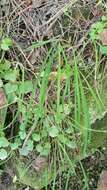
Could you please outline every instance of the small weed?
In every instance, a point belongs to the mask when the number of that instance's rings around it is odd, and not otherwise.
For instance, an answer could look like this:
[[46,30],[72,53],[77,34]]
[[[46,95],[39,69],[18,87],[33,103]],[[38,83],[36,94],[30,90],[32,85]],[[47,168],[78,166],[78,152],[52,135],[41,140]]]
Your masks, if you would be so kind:
[[95,43],[99,46],[101,54],[106,56],[107,54],[107,36],[106,38],[107,34],[107,16],[102,16],[101,21],[99,21],[92,25],[90,33],[90,37],[93,43],[95,44]]

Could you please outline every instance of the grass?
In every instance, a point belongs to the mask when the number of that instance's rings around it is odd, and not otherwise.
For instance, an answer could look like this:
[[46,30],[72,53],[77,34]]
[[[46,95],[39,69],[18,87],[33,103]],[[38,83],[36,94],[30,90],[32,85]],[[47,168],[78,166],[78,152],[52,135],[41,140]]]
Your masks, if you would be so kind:
[[[22,135],[26,138],[20,137],[20,138],[22,145],[22,149],[19,149],[21,154],[27,156],[28,152],[33,150],[32,147],[32,143],[34,143],[34,151],[37,144],[37,151],[39,151],[40,155],[47,156],[50,152],[50,148],[54,142],[56,147],[59,146],[60,152],[64,155],[64,159],[74,172],[75,174],[75,164],[74,166],[75,158],[73,161],[69,156],[69,148],[74,150],[78,146],[78,142],[71,140],[70,136],[65,134],[65,127],[63,127],[64,120],[66,120],[67,128],[73,130],[70,134],[72,137],[79,133],[82,136],[79,140],[79,145],[81,141],[80,149],[82,148],[83,156],[87,155],[88,147],[88,143],[91,141],[90,136],[90,130],[91,126],[89,112],[89,107],[87,97],[86,97],[83,84],[85,83],[88,87],[88,91],[87,93],[91,95],[93,100],[97,103],[100,108],[101,104],[99,98],[92,88],[87,80],[84,76],[79,70],[78,65],[78,60],[74,52],[74,65],[69,65],[65,52],[61,44],[58,41],[58,46],[53,46],[48,53],[46,58],[40,71],[43,76],[38,75],[34,84],[34,88],[30,90],[29,87],[30,83],[27,84],[25,80],[26,74],[25,70],[22,67],[22,80],[23,92],[21,89],[21,93],[15,92],[19,96],[17,100],[18,106],[18,114],[16,114],[18,118],[21,112],[22,116],[21,120],[23,124],[24,129],[22,129],[22,124],[20,128]],[[56,94],[55,98],[52,103],[51,100],[48,104],[51,105],[51,110],[48,111],[47,101],[49,94],[48,92],[50,75],[52,71],[52,65],[55,59],[57,62],[57,66],[56,71],[57,75],[55,76],[53,85],[55,85],[55,94]],[[31,136],[36,133],[41,136],[38,143],[33,142]],[[52,133],[53,141],[49,136],[49,131],[53,126],[57,129],[57,133],[53,129]],[[72,114],[72,120],[74,120],[74,129],[69,125],[72,125],[68,117],[71,112]],[[54,157],[54,174],[57,170],[56,158],[58,157],[57,153]],[[40,90],[39,91],[38,103],[36,103],[34,99],[36,90]],[[43,130],[40,126],[41,123],[46,130],[46,136],[42,137],[42,130]],[[74,109],[74,114],[69,110],[68,113],[64,113],[64,109],[68,106],[68,109],[73,109]],[[25,94],[29,93],[30,91],[30,96],[25,100]],[[44,144],[48,143],[48,148],[43,149]],[[47,127],[44,121],[48,118],[48,125]],[[55,188],[55,184],[56,174],[55,176],[53,185],[53,189]],[[72,88],[74,96],[70,94]],[[71,81],[72,83],[74,79],[74,83],[71,87]],[[54,119],[50,120],[50,115]],[[61,77],[65,74],[65,78]],[[27,149],[29,145],[31,149]],[[72,70],[74,71],[72,76]],[[75,78],[71,80],[71,77]],[[69,105],[73,106],[70,108]],[[33,110],[32,108],[36,106]],[[27,115],[25,114],[27,110]],[[18,135],[20,136],[20,131]],[[82,124],[82,127],[79,125]],[[63,140],[60,139],[63,138]]]
[[[9,38],[3,36],[1,40],[0,59],[0,80],[1,89],[3,89],[2,100],[0,98],[0,112],[5,111],[7,115],[0,119],[1,123],[0,140],[0,155],[1,163],[6,162],[8,165],[8,159],[13,161],[16,171],[16,187],[17,189],[17,183],[31,186],[36,189],[42,188],[56,190],[59,176],[63,173],[66,175],[65,190],[68,190],[71,176],[77,176],[76,167],[79,163],[83,177],[82,186],[83,189],[89,189],[89,181],[84,167],[82,163],[81,159],[87,157],[90,153],[90,144],[92,144],[92,136],[95,131],[100,132],[102,130],[92,129],[92,123],[95,123],[98,118],[99,120],[99,115],[104,115],[106,107],[105,102],[102,98],[101,86],[103,90],[102,80],[105,84],[104,74],[106,71],[106,67],[101,68],[101,64],[100,63],[103,56],[105,61],[107,56],[101,53],[99,46],[99,42],[92,28],[91,31],[91,36],[89,31],[81,45],[76,47],[74,41],[74,46],[71,46],[70,43],[65,40],[54,37],[49,39],[33,42],[30,46],[23,50],[21,48],[17,43]],[[30,53],[44,49],[45,49],[45,56],[38,65],[32,65],[28,58]],[[38,172],[32,165],[33,161],[37,158],[45,158],[47,159],[47,163],[46,167],[40,168]],[[85,59],[86,49],[90,50],[90,44],[92,48],[91,55],[91,61],[95,63],[88,65],[89,57]],[[11,59],[11,53],[15,53],[14,47],[16,49],[16,53],[20,52],[20,56],[17,55],[16,60]],[[65,8],[62,8],[55,17],[63,12],[65,12]],[[42,165],[41,163],[36,163],[38,167]],[[28,175],[31,169],[31,179]],[[103,27],[103,21],[100,22],[101,26]],[[77,2],[72,0],[71,4]],[[74,31],[73,41],[75,38],[75,33]],[[17,162],[22,162],[22,166]],[[38,184],[37,188],[35,186],[36,182]],[[100,80],[98,76],[102,76]],[[6,102],[4,102],[5,96],[6,98]],[[17,170],[20,174],[17,175]],[[40,185],[39,180],[42,180]],[[16,159],[12,156],[15,155]],[[22,174],[23,169],[24,177]],[[79,31],[80,34],[83,31]],[[102,131],[106,133],[106,130]],[[99,33],[97,33],[98,38]],[[69,51],[71,52],[69,56]],[[70,17],[69,12],[68,15]]]
[[[88,105],[87,98],[84,91],[83,82],[87,84],[89,92],[94,100],[100,105],[98,97],[90,86],[86,79],[84,79],[84,75],[82,73],[82,79],[79,72],[78,65],[78,61],[74,53],[74,59],[75,65],[71,68],[68,62],[62,45],[58,42],[58,47],[56,51],[55,50],[56,46],[50,50],[45,61],[44,62],[40,73],[43,73],[43,76],[38,75],[34,89],[31,89],[30,96],[25,100],[25,95],[27,91],[29,94],[29,82],[27,87],[26,84],[25,77],[26,75],[25,70],[22,70],[22,77],[23,93],[18,95],[19,96],[17,101],[18,105],[18,115],[17,113],[18,118],[21,112],[22,116],[21,120],[23,124],[24,129],[22,129],[22,125],[19,126],[23,136],[25,136],[24,138],[20,136],[20,131],[19,133],[20,139],[22,144],[22,148],[19,150],[20,144],[18,148],[21,155],[27,155],[31,151],[36,148],[35,145],[37,146],[37,150],[41,156],[48,156],[50,152],[50,148],[54,142],[56,147],[58,146],[64,157],[64,159],[74,172],[75,174],[75,158],[73,161],[69,156],[69,151],[75,149],[77,147],[82,150],[84,157],[88,152],[88,144],[90,141],[90,127],[89,110]],[[51,106],[51,114],[47,107],[47,101],[49,94],[47,94],[49,86],[49,79],[52,68],[52,64],[55,58],[58,63],[57,66],[57,71],[56,69],[57,74],[52,85],[55,85],[55,91],[56,97],[53,101],[49,103]],[[73,125],[69,120],[69,115],[71,111],[67,110],[69,112],[64,114],[64,109],[71,104],[74,110],[74,119],[72,114],[72,120],[75,120],[74,129],[69,125]],[[65,135],[65,127],[63,127],[64,120],[66,120],[67,128],[72,130],[71,134]],[[32,134],[37,134],[41,136],[37,143],[32,141]],[[71,137],[75,136],[77,132],[81,135],[81,137],[78,142],[71,140]],[[58,154],[56,150],[56,155],[54,155],[54,174],[57,170],[56,157],[58,160]],[[38,104],[34,101],[35,91],[39,90]],[[49,137],[49,132],[53,126],[57,130],[57,134],[53,129],[52,134],[53,139]],[[72,86],[74,97],[70,95],[71,87],[71,82],[74,80],[74,90]],[[74,71],[74,79],[71,81],[71,74],[72,68]],[[55,188],[56,174],[55,174],[53,186],[52,190]],[[43,136],[42,131],[45,127],[46,136]],[[48,126],[45,126],[45,121],[48,116]],[[81,142],[81,149],[77,144]],[[45,148],[44,144],[48,144],[48,148]],[[65,74],[65,77],[62,81],[62,75]],[[82,128],[79,126],[82,121]],[[32,149],[32,143],[35,144]],[[51,115],[52,119],[53,120],[49,119]],[[42,124],[43,128],[39,126]],[[76,125],[77,127],[76,132],[75,129]],[[64,84],[62,87],[62,82]],[[67,98],[65,101],[65,96]],[[36,106],[33,110],[32,108]],[[27,110],[27,115],[25,114]]]

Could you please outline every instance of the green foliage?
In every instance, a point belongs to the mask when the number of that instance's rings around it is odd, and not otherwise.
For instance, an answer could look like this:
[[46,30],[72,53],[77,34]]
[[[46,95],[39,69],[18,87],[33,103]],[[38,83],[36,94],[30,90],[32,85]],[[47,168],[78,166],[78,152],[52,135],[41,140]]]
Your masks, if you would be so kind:
[[[43,64],[38,74],[32,80],[28,80],[29,78],[26,71],[23,67],[17,66],[15,65],[16,63],[11,62],[3,57],[0,61],[0,74],[1,84],[2,88],[4,88],[7,99],[7,106],[10,110],[12,109],[13,116],[12,117],[12,123],[15,129],[16,136],[12,139],[8,140],[3,136],[1,135],[0,147],[1,149],[5,148],[4,155],[4,159],[8,157],[8,152],[14,151],[18,151],[21,156],[27,156],[33,151],[41,156],[49,156],[54,145],[61,147],[60,151],[64,150],[63,151],[65,158],[67,157],[66,149],[74,150],[78,148],[78,145],[83,146],[85,151],[86,151],[88,144],[89,139],[90,121],[87,98],[85,95],[83,80],[84,81],[89,93],[99,105],[99,102],[96,95],[93,91],[86,79],[80,75],[77,62],[79,60],[74,56],[74,64],[73,69],[70,64],[69,64],[63,48],[59,42],[57,48],[51,48],[47,55],[46,59]],[[56,75],[55,80],[52,81],[54,89],[55,97],[54,102],[50,96],[51,78],[52,68],[54,61],[56,64]],[[74,131],[76,131],[77,135],[80,134],[79,143],[75,139]],[[72,99],[71,92],[71,85],[73,89],[72,89],[74,97]],[[35,97],[36,92],[39,92],[37,99],[37,101]],[[11,43],[7,42],[9,48],[11,47]],[[82,121],[83,126],[81,129],[80,127]],[[70,80],[72,76],[74,82]],[[74,123],[70,122],[72,117],[73,122]],[[5,134],[4,129],[3,132]]]
[[50,128],[49,131],[49,136],[53,138],[53,137],[57,137],[59,132],[58,128],[55,126],[54,126]]
[[5,72],[7,73],[4,73],[4,77],[3,78],[8,81],[15,82],[19,74],[19,71],[17,70],[8,69],[10,70]]
[[13,83],[6,83],[4,87],[5,91],[7,95],[15,92],[18,90],[18,85]]
[[40,135],[41,134],[34,133],[32,136],[33,141],[38,142],[39,142],[41,138]]
[[8,140],[4,137],[0,137],[0,148],[3,147],[8,147],[9,144]]
[[33,88],[33,86],[32,81],[22,81],[19,85],[19,92],[22,94],[26,94],[30,92],[32,92]]
[[107,46],[102,46],[101,45],[100,50],[102,54],[107,56]]
[[12,151],[17,150],[19,146],[19,144],[17,143],[11,143],[10,146]]
[[3,149],[9,146],[9,144],[8,140],[4,137],[0,137],[0,160],[5,160],[8,156],[8,154],[6,150],[7,149]]
[[8,37],[3,39],[2,38],[1,45],[1,49],[5,51],[9,50],[10,48],[11,46],[12,48],[13,43],[11,39]]
[[26,124],[22,123],[21,124],[19,127],[20,131],[19,129],[19,136],[21,140],[24,140],[26,138],[26,134],[25,125]]
[[73,149],[75,149],[77,147],[76,142],[72,140],[73,141],[69,140],[69,137],[64,135],[65,134],[60,134],[59,136],[58,134],[58,139],[60,142],[61,143],[65,146],[65,144],[68,148]]
[[4,149],[0,149],[0,160],[5,160],[8,156],[8,154],[6,150]]
[[101,21],[99,21],[95,23],[91,26],[90,37],[92,41],[95,45],[96,42],[97,44],[100,48],[99,47],[101,54],[102,54],[107,56],[107,45],[104,45],[99,42],[101,42],[101,38],[100,35],[102,31],[103,33],[104,29],[107,29],[107,16],[102,16]]
[[48,156],[50,152],[51,146],[52,145],[48,142],[43,145],[41,144],[38,144],[36,147],[37,152],[40,153],[41,156]]
[[95,23],[91,26],[90,36],[92,40],[92,41],[96,41],[100,39],[100,36],[99,36],[102,31],[106,28],[107,28],[107,16],[102,16],[101,21],[99,21]]
[[33,141],[32,140],[28,140],[28,141],[25,147],[20,148],[19,151],[20,155],[25,156],[26,156],[30,153],[29,152],[33,151],[33,146],[34,148]]

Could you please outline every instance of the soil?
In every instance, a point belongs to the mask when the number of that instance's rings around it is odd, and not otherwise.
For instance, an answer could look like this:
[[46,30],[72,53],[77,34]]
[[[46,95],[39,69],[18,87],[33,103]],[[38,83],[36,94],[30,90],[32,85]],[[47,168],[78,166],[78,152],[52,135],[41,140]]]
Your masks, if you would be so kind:
[[[68,183],[67,190],[88,190],[96,190],[98,183],[99,178],[101,173],[103,170],[107,170],[107,148],[103,147],[104,148],[99,148],[95,153],[89,156],[83,160],[81,162],[85,172],[85,174],[87,178],[88,187],[84,188],[85,184],[84,183],[84,177],[83,172],[81,168],[81,165],[78,163],[75,169],[76,173],[75,177],[70,170],[66,171],[68,172],[63,172],[62,174],[57,177],[55,184],[55,190],[65,190],[65,187],[67,183],[67,179],[68,181]],[[12,179],[13,181],[12,175],[13,177],[13,171],[10,165],[10,168],[6,169],[5,169],[0,178],[0,190],[33,190],[32,188],[21,185],[22,184],[18,185],[13,184]],[[47,187],[48,190],[52,190],[53,184],[53,183]],[[69,181],[67,177],[67,176],[69,175]],[[71,172],[71,174],[69,173]],[[43,189],[45,190],[45,188]],[[106,147],[106,144],[105,145]]]
[[[67,190],[86,190],[96,190],[98,183],[99,178],[101,173],[103,170],[107,170],[107,148],[103,147],[104,148],[99,148],[96,152],[85,159],[81,162],[84,169],[85,173],[87,177],[87,182],[89,187],[84,188],[84,177],[83,172],[79,163],[78,164],[75,170],[76,172],[76,176],[72,176],[72,173],[71,176],[69,178]],[[67,173],[64,172],[61,176],[58,176],[56,183],[55,190],[65,190],[66,183],[67,183]],[[49,190],[53,189],[50,187],[49,187]],[[106,143],[105,145],[107,145]]]

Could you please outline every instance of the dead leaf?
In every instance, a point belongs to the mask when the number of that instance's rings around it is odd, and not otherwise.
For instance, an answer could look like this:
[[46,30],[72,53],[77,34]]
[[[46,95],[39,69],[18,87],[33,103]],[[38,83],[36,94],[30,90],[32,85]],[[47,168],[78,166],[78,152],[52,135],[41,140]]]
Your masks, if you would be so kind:
[[36,8],[41,6],[41,5],[46,3],[48,1],[46,0],[32,0],[33,7]]
[[33,163],[33,165],[34,169],[38,172],[40,172],[44,169],[47,164],[47,159],[44,157],[37,157]]
[[57,71],[53,71],[50,73],[49,80],[51,80],[51,81],[56,79],[57,75]]
[[103,170],[101,174],[100,177],[98,184],[98,190],[107,190],[107,171],[105,169],[104,172]]
[[32,0],[28,0],[24,1],[25,0],[19,0],[21,4],[23,1],[24,5],[28,6],[32,4]]
[[[51,81],[55,80],[57,78],[58,72],[57,71],[53,71],[50,73],[49,80]],[[61,81],[67,80],[65,79],[67,78],[65,73],[62,73],[61,76]]]
[[30,6],[31,5],[35,8],[39,7],[43,4],[46,3],[46,0],[18,0],[22,3],[23,2],[25,6]]
[[102,43],[102,45],[107,45],[107,29],[104,29],[100,34],[100,39]]
[[7,101],[5,93],[3,89],[1,87],[0,89],[0,110],[5,104],[6,106]]

